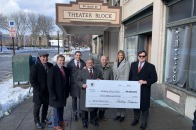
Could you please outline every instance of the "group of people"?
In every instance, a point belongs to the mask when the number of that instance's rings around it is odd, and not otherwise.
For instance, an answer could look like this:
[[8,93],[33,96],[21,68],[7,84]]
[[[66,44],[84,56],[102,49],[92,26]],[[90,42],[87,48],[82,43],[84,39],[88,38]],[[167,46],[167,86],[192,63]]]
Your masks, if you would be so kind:
[[[65,57],[62,55],[58,55],[57,58],[57,62],[55,66],[52,64],[48,62],[48,56],[49,54],[45,52],[42,52],[38,54],[38,58],[36,62],[36,64],[32,65],[30,72],[30,82],[33,87],[33,96],[34,108],[33,110],[34,120],[36,127],[40,129],[44,128],[44,124],[47,123],[47,124],[51,124],[51,123],[47,118],[47,113],[49,104],[52,108],[53,106],[54,124],[53,123],[54,127],[56,130],[62,130],[62,129],[66,124],[63,119],[64,107],[65,105],[66,107],[66,101],[69,96],[70,88],[70,78],[69,71],[65,66],[64,68],[65,62]],[[40,117],[41,114],[41,119]]]
[[[87,79],[102,80],[115,80],[134,81],[138,81],[141,86],[141,96],[140,109],[134,109],[134,119],[131,125],[134,126],[138,124],[140,119],[140,114],[142,117],[141,130],[147,129],[146,128],[149,114],[150,100],[151,85],[157,81],[157,76],[155,66],[147,62],[147,51],[138,51],[138,61],[134,62],[130,65],[128,61],[126,60],[124,51],[120,50],[117,54],[117,58],[112,67],[108,64],[108,60],[106,56],[101,56],[100,63],[99,65],[94,65],[94,59],[92,58],[87,59],[85,63],[81,58],[83,54],[79,51],[76,51],[74,55],[74,59],[69,62],[65,68],[65,57],[62,55],[58,55],[57,59],[57,63],[54,67],[51,63],[48,63],[48,53],[43,52],[39,54],[38,60],[36,64],[31,67],[30,76],[30,81],[33,88],[34,116],[34,121],[37,128],[44,128],[43,124],[46,123],[50,124],[51,122],[48,121],[47,116],[48,105],[53,106],[54,124],[54,128],[57,130],[62,130],[64,126],[68,125],[63,120],[64,107],[66,106],[66,101],[70,94],[72,98],[72,102],[73,120],[76,121],[78,120],[78,115],[82,120],[83,128],[88,128],[88,114],[90,114],[90,123],[94,126],[98,126],[98,120],[106,120],[105,114],[106,108],[89,108],[85,107],[86,90],[87,86],[86,81]],[[122,108],[118,108],[114,120],[120,122],[124,121],[125,117],[126,109]],[[41,119],[40,116],[40,109],[42,106],[41,113]]]

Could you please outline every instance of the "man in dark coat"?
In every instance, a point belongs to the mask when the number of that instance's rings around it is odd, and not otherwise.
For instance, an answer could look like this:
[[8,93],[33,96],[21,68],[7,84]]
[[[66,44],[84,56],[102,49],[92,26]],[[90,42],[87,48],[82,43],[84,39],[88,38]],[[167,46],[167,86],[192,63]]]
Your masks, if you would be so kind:
[[141,86],[141,94],[140,109],[134,109],[134,119],[131,125],[134,126],[139,123],[140,114],[142,111],[142,122],[141,127],[140,125],[141,130],[144,130],[145,129],[147,125],[147,121],[149,114],[150,101],[151,91],[151,85],[156,82],[157,82],[157,75],[156,71],[155,66],[151,64],[146,61],[147,56],[147,52],[143,50],[138,52],[138,62],[133,62],[131,65],[130,75],[129,80],[132,81],[139,81],[139,82]]
[[40,122],[40,116],[39,118],[40,113],[40,109],[42,105],[41,122],[45,123],[49,123],[46,117],[47,117],[48,106],[49,100],[48,90],[47,83],[47,73],[48,69],[52,67],[54,65],[48,62],[48,56],[49,54],[45,52],[41,52],[37,55],[39,55],[38,59],[36,63],[37,64],[32,65],[30,72],[30,81],[31,85],[33,88],[33,93],[34,111],[33,109],[34,117],[34,121],[36,125],[36,127],[41,129],[43,126]]
[[[96,66],[96,68],[97,68],[102,72],[103,80],[113,80],[113,71],[112,67],[108,64],[108,60],[106,56],[101,56],[100,63],[101,61],[100,65]],[[102,120],[106,120],[105,115],[104,117],[105,113],[105,109],[103,108],[99,108],[99,119]]]
[[[78,104],[77,106],[77,100],[79,97],[80,93],[80,89],[77,84],[77,78],[76,78],[78,75],[79,70],[80,70],[87,65],[85,63],[82,59],[81,61],[81,57],[82,55],[80,51],[76,51],[74,55],[74,59],[70,61],[67,65],[68,70],[69,68],[70,76],[70,94],[72,97],[72,104],[73,118],[74,116],[73,120],[76,121],[78,120],[77,113],[79,112],[81,114],[79,107],[77,108]],[[78,111],[76,110],[78,109]]]
[[86,108],[85,106],[86,96],[86,89],[88,86],[86,84],[86,80],[89,79],[103,79],[102,74],[100,70],[96,68],[94,68],[94,60],[92,58],[88,58],[90,59],[87,59],[86,64],[86,69],[82,69],[79,73],[78,75],[78,79],[77,83],[81,90],[80,91],[80,108],[82,111],[82,120],[83,126],[84,128],[88,128],[88,111],[90,111],[90,123],[95,126],[98,126],[97,119],[96,120],[96,115],[97,109],[90,108]]
[[195,109],[193,122],[192,130],[196,130],[196,111]]
[[49,70],[47,80],[49,92],[49,105],[53,107],[54,107],[54,113],[53,111],[54,117],[54,128],[57,130],[62,130],[64,125],[66,125],[68,124],[65,124],[63,118],[64,110],[64,106],[66,106],[66,102],[68,97],[69,97],[69,87],[70,89],[69,82],[69,72],[67,68],[65,66],[64,68],[65,61],[65,57],[62,55],[58,55],[57,58],[57,64],[54,66]]

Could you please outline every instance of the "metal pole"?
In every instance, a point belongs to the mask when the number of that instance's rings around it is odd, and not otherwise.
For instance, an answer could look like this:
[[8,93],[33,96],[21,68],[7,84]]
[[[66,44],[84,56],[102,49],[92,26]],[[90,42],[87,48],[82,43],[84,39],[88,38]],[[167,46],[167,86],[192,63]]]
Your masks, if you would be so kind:
[[12,37],[13,47],[13,55],[15,55],[15,51],[14,42],[14,37]]
[[58,34],[58,55],[59,53],[59,32]]
[[1,53],[2,51],[2,47],[3,47],[2,43],[2,39],[3,35],[2,37],[2,32],[0,32],[0,36],[1,48]]

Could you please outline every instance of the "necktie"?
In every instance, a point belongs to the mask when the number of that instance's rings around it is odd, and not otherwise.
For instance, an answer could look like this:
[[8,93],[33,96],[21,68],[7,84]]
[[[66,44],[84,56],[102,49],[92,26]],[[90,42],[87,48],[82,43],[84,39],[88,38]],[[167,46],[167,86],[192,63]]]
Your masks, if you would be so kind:
[[79,61],[77,61],[77,69],[79,69]]
[[91,70],[90,68],[90,77],[93,78],[92,68]]
[[139,65],[140,64],[138,68],[138,74],[142,68],[142,63],[140,61]]
[[47,72],[48,70],[47,64],[44,64],[44,68]]
[[65,76],[65,73],[63,67],[60,68],[62,69],[60,69],[63,76]]

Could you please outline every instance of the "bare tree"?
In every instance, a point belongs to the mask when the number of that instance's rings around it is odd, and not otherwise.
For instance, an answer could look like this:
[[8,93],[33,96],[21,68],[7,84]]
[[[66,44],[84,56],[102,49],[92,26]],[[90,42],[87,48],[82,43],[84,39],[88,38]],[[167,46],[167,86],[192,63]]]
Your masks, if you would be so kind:
[[17,34],[17,38],[19,38],[21,45],[24,45],[24,38],[26,33],[27,27],[27,16],[25,12],[19,11],[20,12],[13,13],[11,14],[11,18],[15,21],[15,25]]
[[39,16],[38,21],[40,28],[40,33],[42,38],[41,38],[42,40],[45,35],[47,38],[47,43],[49,39],[48,40],[49,36],[49,33],[52,31],[54,31],[54,19],[52,17],[46,16],[42,14],[40,15]]
[[38,20],[39,19],[38,15],[32,12],[30,13],[27,14],[27,19],[28,23],[27,21],[28,25],[27,23],[28,29],[29,29],[31,34],[32,42],[31,44],[34,45],[36,45],[37,38],[39,37],[40,29],[41,31],[40,26]]
[[72,34],[72,45],[76,47],[79,45],[81,44],[79,43],[82,43],[83,38],[82,40],[81,35],[82,34]]
[[8,22],[7,17],[0,13],[0,29],[4,30],[8,30]]

